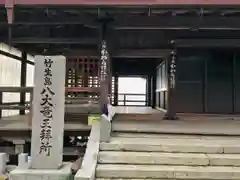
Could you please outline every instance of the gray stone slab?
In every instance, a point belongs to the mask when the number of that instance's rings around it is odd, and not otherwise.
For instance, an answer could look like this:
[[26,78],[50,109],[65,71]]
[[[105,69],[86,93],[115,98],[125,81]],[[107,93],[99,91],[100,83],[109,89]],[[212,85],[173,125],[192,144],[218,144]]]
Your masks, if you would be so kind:
[[[44,56],[35,56],[35,74],[34,81],[33,104],[32,132],[31,147],[32,164],[31,165],[33,169],[56,169],[60,167],[62,163],[63,153],[63,143],[64,121],[65,94],[65,78],[66,58],[63,56],[52,56],[48,57]],[[45,77],[46,72],[53,74],[51,76]],[[51,66],[50,64],[46,65],[45,61],[52,61]],[[46,83],[49,84],[49,80],[51,85],[46,85]],[[48,67],[51,72],[47,71]],[[44,123],[47,118],[48,122]]]
[[0,175],[4,174],[6,171],[7,163],[9,159],[8,154],[4,153],[0,153]]
[[157,166],[137,165],[125,165],[107,164],[109,165],[103,164],[105,165],[99,165],[97,166],[96,175],[97,178],[153,178],[162,179],[166,178],[169,179],[173,179],[174,177],[174,167],[168,166]]
[[137,133],[135,132],[147,133],[151,132],[152,133],[156,133],[179,134],[190,134],[213,135],[232,135],[239,136],[240,134],[240,121],[234,120],[220,120],[198,121],[183,120],[175,121],[170,121],[164,120],[158,119],[160,120],[153,120],[155,121],[147,120],[142,121],[140,120],[124,121],[118,120],[120,121],[113,121],[112,128],[113,131],[120,132],[132,132]]
[[[223,153],[223,147],[229,145],[230,141],[225,141],[228,144],[224,144],[224,141],[221,141],[213,143],[212,142],[211,140],[201,140],[181,139],[179,140],[175,139],[169,140],[171,139],[156,139],[136,138],[111,138],[110,142],[106,143],[102,142],[100,145],[100,150],[105,151],[136,151],[145,152],[143,151],[150,152],[172,152],[193,153]],[[234,141],[231,142],[234,143]]]
[[168,166],[160,165],[162,166],[156,165],[125,165],[107,164],[102,165],[98,165],[96,175],[97,178],[113,178],[144,179],[148,178],[153,179],[182,179],[186,180],[188,179],[197,180],[201,179],[202,180],[239,180],[240,178],[240,167],[217,167],[201,166],[197,167],[187,166]]
[[153,165],[162,165],[166,164],[171,165],[185,165],[198,166],[202,166],[209,165],[209,161],[208,157],[204,154],[190,153],[169,153],[149,152],[130,152],[110,151],[103,151],[99,153],[99,157],[98,160],[99,164],[141,164],[148,165],[146,164]]
[[207,154],[207,155],[209,159],[211,167],[212,166],[240,166],[240,155],[238,154]]
[[210,135],[212,136],[202,135],[196,135],[192,134],[187,135],[181,134],[166,134],[162,133],[157,134],[143,133],[129,133],[113,132],[111,136],[114,137],[132,138],[140,138],[157,139],[193,139],[217,140],[230,140],[239,141],[240,143],[240,136],[218,136]]
[[71,173],[71,163],[66,163],[59,169],[25,169],[17,168],[10,172],[9,176],[9,180],[72,180],[73,178],[72,174]]
[[111,121],[109,117],[105,115],[101,115],[100,120],[100,141],[103,142],[109,142],[110,138],[111,138]]

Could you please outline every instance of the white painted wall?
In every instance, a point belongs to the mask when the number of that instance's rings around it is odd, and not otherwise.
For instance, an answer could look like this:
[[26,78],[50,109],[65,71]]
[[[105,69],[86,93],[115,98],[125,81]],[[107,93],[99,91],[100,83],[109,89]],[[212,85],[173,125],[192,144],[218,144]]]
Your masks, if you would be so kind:
[[[0,56],[0,86],[20,86],[21,70],[21,62],[17,60],[1,55]],[[3,102],[19,102],[20,100],[20,93],[3,93]],[[27,86],[33,86],[33,80],[34,66],[28,64],[27,67]],[[18,50],[14,48],[9,49],[11,48],[5,44],[0,44],[0,50],[7,52],[8,52],[17,56],[21,57],[21,52]],[[3,110],[2,115],[5,116],[9,116],[16,115],[20,112],[17,110]],[[28,60],[34,61],[34,59],[32,56],[28,55]],[[29,101],[30,97],[28,93],[25,100]]]

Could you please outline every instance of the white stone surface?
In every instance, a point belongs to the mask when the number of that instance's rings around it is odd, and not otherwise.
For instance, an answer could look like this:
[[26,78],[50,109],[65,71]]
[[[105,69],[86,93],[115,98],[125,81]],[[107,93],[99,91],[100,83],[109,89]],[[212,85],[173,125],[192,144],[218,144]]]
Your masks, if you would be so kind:
[[[135,179],[131,178],[123,178],[125,179],[121,178],[114,178],[114,180],[146,180],[147,179],[139,179],[133,178]],[[113,180],[112,178],[95,178],[95,180]],[[157,179],[152,179],[148,178],[147,180],[156,180]],[[160,179],[163,180],[168,180],[166,179]]]
[[88,141],[86,150],[83,159],[81,168],[79,169],[74,178],[74,180],[94,180],[95,178],[95,171],[97,164],[97,160],[99,151],[100,135],[100,124],[98,123],[94,123],[91,130],[90,136]]
[[18,155],[18,168],[23,169],[28,169],[30,165],[30,164],[28,160],[28,154],[26,153],[22,153]]
[[173,134],[167,134],[161,133],[157,134],[139,133],[129,133],[113,132],[112,135],[112,137],[116,137],[131,138],[140,138],[157,139],[188,139],[205,140],[224,140],[239,141],[240,143],[240,136],[216,136],[210,135],[212,136],[202,135],[195,135]]
[[9,176],[9,180],[72,180],[71,169],[71,163],[65,163],[67,164],[63,164],[63,166],[59,169],[55,170],[45,169],[23,169],[17,168],[10,172]]
[[[33,107],[32,132],[31,148],[32,164],[31,168],[36,169],[57,169],[62,163],[63,140],[64,122],[64,108],[65,86],[65,78],[66,58],[62,56],[52,56],[48,57],[42,56],[35,56],[35,75],[34,80],[35,88],[34,86]],[[44,116],[40,111],[43,109],[40,104],[44,101],[40,100],[44,97],[41,93],[45,87],[44,82],[44,74],[45,69],[44,60],[46,58],[50,59],[53,61],[51,69],[52,73],[51,81],[52,85],[50,86],[51,90],[56,94],[48,96],[52,98],[51,101],[54,107],[52,109],[52,119],[50,120],[51,128],[51,133],[52,137],[49,141],[52,147],[50,151],[50,155],[48,157],[46,153],[40,153],[40,145],[41,147],[40,139],[40,135],[41,129],[40,127],[43,122]],[[45,92],[49,93],[48,90]]]
[[4,174],[6,170],[6,165],[9,159],[8,155],[5,153],[0,153],[0,175]]
[[[129,121],[120,121],[122,120],[117,121],[113,121],[112,126],[112,130],[118,132],[128,132],[155,133],[178,134],[192,134],[213,135],[232,135],[239,136],[239,132],[240,122],[239,120],[231,120],[227,119],[211,120],[212,119],[207,120],[191,121],[192,120],[180,121],[175,121],[161,120],[161,118],[158,118],[160,119],[153,122],[154,121],[135,121],[137,120]],[[118,110],[119,106],[118,108],[117,106],[117,112]]]
[[198,167],[184,166],[175,166],[153,165],[125,165],[107,164],[102,165],[97,165],[96,178],[102,178],[106,179],[111,178],[120,178],[143,179],[147,179],[151,178],[156,179],[181,179],[188,180],[186,179],[197,180],[201,179],[210,180],[208,179],[215,180],[240,180],[240,167],[225,167],[219,166],[221,167],[202,166]]
[[207,154],[207,155],[209,159],[211,167],[212,166],[240,166],[240,155],[238,154]]
[[99,153],[99,155],[98,162],[102,164],[137,164],[162,165],[166,164],[171,165],[179,165],[202,166],[209,165],[209,161],[208,157],[204,154],[190,153],[169,153],[149,152],[130,152],[110,151],[103,151]]
[[109,142],[109,141],[111,137],[111,121],[109,117],[104,114],[102,116],[101,114],[100,121],[100,141],[103,142]]
[[211,140],[207,140],[185,139],[162,139],[132,138],[122,138],[118,137],[116,138],[111,138],[109,143],[101,142],[100,146],[100,150],[109,151],[136,151],[157,152],[166,152],[199,153],[223,153],[223,149],[225,146],[229,146],[229,144],[231,144],[235,143],[235,147],[239,146],[233,141],[229,140],[225,141],[219,140],[220,141],[215,140],[213,144]]

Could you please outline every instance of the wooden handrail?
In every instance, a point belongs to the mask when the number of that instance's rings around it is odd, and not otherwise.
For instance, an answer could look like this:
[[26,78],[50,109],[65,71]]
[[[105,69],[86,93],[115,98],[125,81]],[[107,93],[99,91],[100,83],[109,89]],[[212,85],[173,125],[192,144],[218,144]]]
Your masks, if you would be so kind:
[[33,87],[0,87],[0,92],[32,92],[33,91]]
[[[100,92],[100,88],[96,87],[66,87],[66,92]],[[0,87],[0,92],[31,92],[33,91],[33,87]]]
[[66,92],[88,92],[91,93],[89,92],[94,93],[100,92],[100,88],[96,87],[66,87]]
[[138,94],[124,93],[118,93],[118,95],[121,95],[132,96],[130,95],[135,96],[146,96],[146,94]]
[[[26,102],[25,104],[20,104],[20,102],[15,102],[3,103],[1,99],[0,100],[0,119],[2,115],[1,114],[2,110],[30,110],[30,114],[31,112],[31,103],[32,99],[33,87],[0,87],[0,95],[2,95],[4,93],[9,93],[7,92],[16,93],[30,93],[30,98],[31,98],[30,102]],[[88,101],[92,101],[92,103],[99,103],[99,97],[65,97],[65,104],[86,104],[90,102]],[[71,93],[98,93],[100,92],[100,88],[98,87],[66,87],[66,93],[70,92]]]
[[147,104],[147,100],[127,100],[127,98],[125,97],[130,96],[141,96],[146,97],[146,94],[138,94],[124,93],[120,93],[117,95],[122,95],[123,96],[123,100],[118,100],[118,102],[123,102],[124,107],[126,104],[126,102],[133,102],[138,103],[145,102],[145,106]]
[[0,105],[0,110],[26,110],[30,109],[30,106],[26,105]]

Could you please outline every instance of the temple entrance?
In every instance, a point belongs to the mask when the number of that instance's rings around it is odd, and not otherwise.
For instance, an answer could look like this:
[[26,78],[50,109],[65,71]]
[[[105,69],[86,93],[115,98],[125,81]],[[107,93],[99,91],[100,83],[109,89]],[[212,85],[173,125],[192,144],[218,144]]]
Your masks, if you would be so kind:
[[118,90],[118,105],[121,106],[147,106],[147,78],[141,77],[119,77],[118,82],[119,83]]

